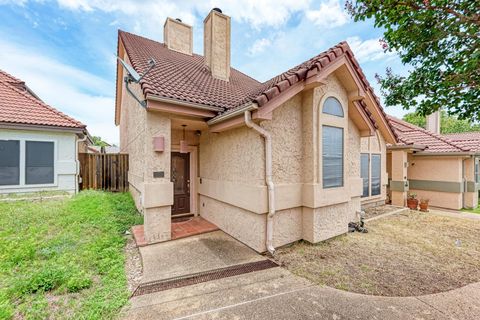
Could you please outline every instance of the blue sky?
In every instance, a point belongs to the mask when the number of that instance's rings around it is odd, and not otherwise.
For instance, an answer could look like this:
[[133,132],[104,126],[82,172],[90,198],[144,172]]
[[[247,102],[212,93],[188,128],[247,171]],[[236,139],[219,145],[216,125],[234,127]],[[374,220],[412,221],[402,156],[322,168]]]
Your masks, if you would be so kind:
[[[384,74],[386,67],[391,67],[396,72],[402,73],[406,70],[394,53],[384,53],[379,43],[383,31],[374,27],[372,21],[362,22],[353,22],[343,9],[345,1],[331,0],[314,1],[307,0],[180,1],[164,0],[59,0],[55,1],[43,0],[0,0],[0,68],[25,81],[45,102],[85,123],[92,135],[99,135],[109,142],[118,143],[118,128],[114,126],[115,60],[118,28],[163,42],[163,24],[166,17],[180,18],[194,27],[194,52],[202,54],[203,50],[203,20],[212,7],[219,7],[232,18],[231,30],[232,66],[261,81],[266,80],[344,40],[348,41],[375,91],[380,96],[379,88],[374,77],[375,73]],[[406,112],[395,107],[386,109],[392,115],[401,116]]]

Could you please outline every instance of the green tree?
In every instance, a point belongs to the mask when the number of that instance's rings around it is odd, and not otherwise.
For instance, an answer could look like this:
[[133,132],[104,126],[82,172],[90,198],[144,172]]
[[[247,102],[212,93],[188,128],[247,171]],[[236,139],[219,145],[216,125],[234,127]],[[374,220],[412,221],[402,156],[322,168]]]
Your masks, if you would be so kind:
[[104,141],[103,141],[101,137],[99,136],[92,136],[92,139],[94,146],[98,146],[102,147],[109,146],[111,145]]
[[381,84],[386,106],[400,105],[407,110],[411,108],[423,115],[429,114],[443,107],[448,113],[457,115],[459,119],[468,119],[480,122],[480,0],[354,0],[346,2],[346,7],[356,22],[374,18],[376,28],[384,28],[384,37],[381,41],[384,50],[398,52],[402,63],[411,67],[407,76],[398,75],[388,68],[385,76],[376,78]]
[[[462,120],[455,116],[449,115],[444,111],[442,109],[440,120],[440,129],[442,134],[451,133],[456,133],[476,131],[480,131],[480,124],[470,122],[469,120]],[[420,127],[425,128],[426,126],[426,117],[416,112],[404,114],[403,120],[410,123]]]

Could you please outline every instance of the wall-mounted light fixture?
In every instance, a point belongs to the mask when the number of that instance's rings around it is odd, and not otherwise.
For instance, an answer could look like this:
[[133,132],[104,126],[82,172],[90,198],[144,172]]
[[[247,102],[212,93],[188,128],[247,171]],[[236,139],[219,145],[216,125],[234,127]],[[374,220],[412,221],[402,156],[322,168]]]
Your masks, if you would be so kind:
[[164,150],[165,144],[164,140],[164,136],[156,136],[158,137],[153,137],[153,147],[154,151],[159,152],[163,152]]

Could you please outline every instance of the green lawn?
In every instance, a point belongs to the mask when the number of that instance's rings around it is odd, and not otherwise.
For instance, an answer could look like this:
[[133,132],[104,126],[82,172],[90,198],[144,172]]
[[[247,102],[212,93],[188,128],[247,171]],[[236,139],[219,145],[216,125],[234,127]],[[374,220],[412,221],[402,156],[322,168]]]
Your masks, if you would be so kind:
[[85,191],[70,199],[35,202],[24,201],[5,203],[0,203],[0,319],[18,318],[23,319],[110,319],[115,317],[120,309],[128,300],[129,295],[124,265],[125,231],[133,225],[142,223],[142,218],[137,212],[129,194],[116,194],[103,192]]
[[478,208],[470,209],[462,209],[462,211],[474,213],[480,214],[480,205],[478,206],[476,207]]

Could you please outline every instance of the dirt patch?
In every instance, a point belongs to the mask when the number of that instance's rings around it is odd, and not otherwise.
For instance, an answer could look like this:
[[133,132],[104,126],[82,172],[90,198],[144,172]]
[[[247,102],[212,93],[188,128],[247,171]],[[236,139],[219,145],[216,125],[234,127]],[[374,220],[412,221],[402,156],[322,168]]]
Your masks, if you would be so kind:
[[376,217],[385,214],[395,211],[399,210],[399,207],[397,207],[389,205],[380,205],[382,206],[378,206],[365,209],[365,219],[368,219]]
[[126,260],[125,267],[127,279],[128,287],[129,291],[133,293],[139,284],[143,275],[143,268],[141,256],[138,248],[136,245],[135,241],[131,235],[128,235],[127,242],[125,249]]
[[412,211],[407,212],[373,221],[366,225],[370,233],[351,233],[314,245],[304,242],[300,242],[290,247],[278,250],[275,258],[292,272],[316,283],[358,293],[388,296],[414,296],[441,292],[457,288],[480,280],[480,221],[476,221],[440,216]]

